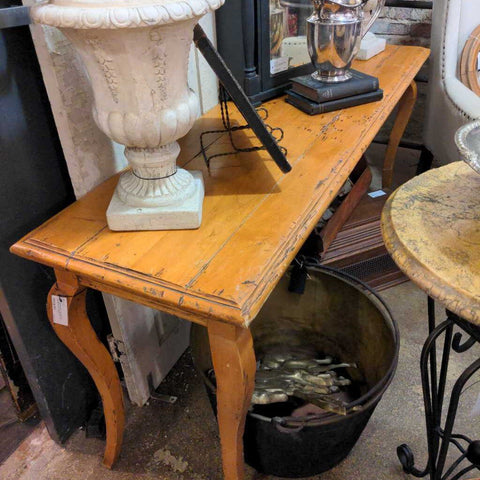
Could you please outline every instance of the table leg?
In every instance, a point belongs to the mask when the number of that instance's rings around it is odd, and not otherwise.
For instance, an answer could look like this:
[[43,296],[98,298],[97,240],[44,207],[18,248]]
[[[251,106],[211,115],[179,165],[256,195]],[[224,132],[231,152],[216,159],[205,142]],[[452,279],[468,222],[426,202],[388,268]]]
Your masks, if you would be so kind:
[[[89,321],[86,310],[86,289],[79,285],[77,277],[65,271],[55,270],[57,281],[53,286],[48,296],[47,309],[50,322],[57,335],[62,341],[86,368],[93,379],[101,396],[106,424],[106,445],[103,462],[106,467],[111,468],[117,459],[121,449],[125,417],[122,393],[119,377],[112,359],[108,351],[99,340]],[[54,322],[52,310],[52,295],[67,297],[68,313],[68,326],[62,325]]]
[[389,139],[385,155],[382,176],[382,187],[387,188],[391,187],[393,175],[393,170],[399,144],[412,113],[417,97],[417,87],[415,81],[412,82],[402,96],[398,104],[398,109],[393,127]]
[[217,384],[217,413],[221,444],[224,475],[225,480],[242,480],[244,477],[243,436],[246,416],[253,390],[256,366],[252,337],[249,330],[216,321],[209,321],[208,328],[210,346]]

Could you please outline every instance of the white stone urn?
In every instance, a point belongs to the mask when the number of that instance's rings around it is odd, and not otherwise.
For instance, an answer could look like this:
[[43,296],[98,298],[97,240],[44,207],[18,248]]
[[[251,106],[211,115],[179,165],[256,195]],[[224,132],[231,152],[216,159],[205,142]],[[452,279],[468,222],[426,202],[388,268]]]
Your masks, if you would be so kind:
[[58,27],[74,45],[83,60],[90,79],[94,95],[93,116],[99,128],[114,141],[123,144],[131,169],[122,174],[107,212],[107,223],[112,230],[154,230],[199,228],[201,222],[204,191],[201,172],[189,172],[175,166],[180,149],[177,140],[190,130],[200,111],[198,97],[187,85],[188,59],[195,25],[204,14],[221,6],[225,0],[52,0],[47,3],[39,3],[32,8],[31,15],[36,23]]

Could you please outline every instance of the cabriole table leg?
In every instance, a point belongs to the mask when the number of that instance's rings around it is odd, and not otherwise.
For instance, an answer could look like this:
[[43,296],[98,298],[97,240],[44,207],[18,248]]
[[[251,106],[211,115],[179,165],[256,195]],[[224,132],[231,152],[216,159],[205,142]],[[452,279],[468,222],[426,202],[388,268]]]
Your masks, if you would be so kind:
[[[103,462],[106,467],[111,468],[117,459],[122,445],[125,417],[122,393],[119,377],[111,357],[107,350],[99,340],[89,321],[86,310],[86,288],[80,286],[76,276],[65,271],[55,270],[57,281],[49,292],[47,306],[48,316],[51,324],[56,333],[61,340],[85,367],[93,379],[101,396],[106,424],[106,445]],[[54,322],[52,307],[52,295],[66,297],[68,307],[68,325],[59,324]]]
[[387,147],[385,155],[382,176],[382,187],[387,188],[391,187],[393,176],[393,170],[399,144],[403,135],[412,113],[417,97],[417,85],[413,80],[398,103],[398,109]]
[[253,391],[256,366],[252,337],[250,330],[211,320],[208,324],[208,331],[210,346],[217,384],[217,413],[221,444],[224,476],[225,480],[242,480],[244,476],[243,441],[243,436],[246,416]]

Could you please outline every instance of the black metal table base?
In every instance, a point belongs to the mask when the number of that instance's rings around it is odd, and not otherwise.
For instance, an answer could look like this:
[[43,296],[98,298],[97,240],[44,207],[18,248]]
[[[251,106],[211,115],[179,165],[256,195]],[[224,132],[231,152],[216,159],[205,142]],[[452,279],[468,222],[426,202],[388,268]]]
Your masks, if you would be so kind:
[[[476,343],[480,343],[480,328],[462,319],[451,312],[447,311],[447,319],[435,328],[435,307],[433,299],[429,298],[428,309],[429,329],[430,333],[423,347],[421,358],[421,373],[425,410],[428,451],[428,459],[427,466],[422,470],[416,468],[413,454],[409,446],[405,444],[401,445],[397,448],[397,454],[405,472],[416,477],[430,476],[430,480],[457,480],[470,471],[475,469],[480,471],[480,440],[473,440],[464,435],[454,433],[453,430],[459,401],[465,386],[475,373],[480,370],[480,358],[473,362],[457,379],[451,392],[448,411],[443,425],[442,418],[442,409],[445,398],[445,392],[449,361],[451,352],[463,353],[473,347]],[[445,464],[449,447],[453,445],[459,450],[459,457],[447,468]],[[438,370],[436,344],[444,336],[442,358]],[[462,332],[452,333],[456,325]],[[462,342],[463,334],[468,335],[468,339]]]

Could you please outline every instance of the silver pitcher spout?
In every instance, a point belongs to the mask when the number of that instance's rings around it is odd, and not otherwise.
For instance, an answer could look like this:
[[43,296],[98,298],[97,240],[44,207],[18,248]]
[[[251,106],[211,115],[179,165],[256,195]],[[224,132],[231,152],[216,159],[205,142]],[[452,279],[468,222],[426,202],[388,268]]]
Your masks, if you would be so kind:
[[348,81],[353,76],[349,70],[353,59],[359,49],[361,40],[378,16],[386,0],[376,0],[376,6],[368,22],[364,23],[364,7],[372,0],[312,0],[315,9],[313,13],[307,20],[307,41],[309,54],[316,70],[312,75],[316,80],[333,83]]

